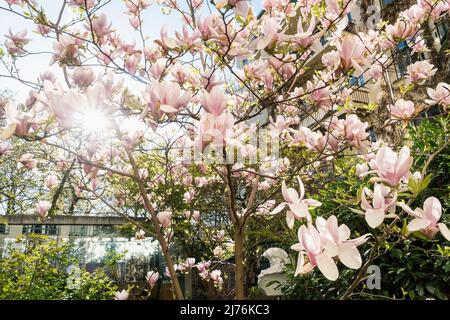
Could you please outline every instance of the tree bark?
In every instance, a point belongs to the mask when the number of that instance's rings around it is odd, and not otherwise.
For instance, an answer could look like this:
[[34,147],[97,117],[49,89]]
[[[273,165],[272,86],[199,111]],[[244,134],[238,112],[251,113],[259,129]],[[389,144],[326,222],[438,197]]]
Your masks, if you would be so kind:
[[235,285],[236,295],[235,293],[236,300],[241,300],[245,299],[245,294],[244,271],[244,238],[239,226],[234,233],[235,257]]

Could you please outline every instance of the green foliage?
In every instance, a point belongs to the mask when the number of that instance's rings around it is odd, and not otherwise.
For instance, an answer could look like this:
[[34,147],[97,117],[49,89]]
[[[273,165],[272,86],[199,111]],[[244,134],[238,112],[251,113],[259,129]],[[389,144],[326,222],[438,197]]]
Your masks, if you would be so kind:
[[71,265],[75,265],[76,261],[71,256],[71,246],[67,243],[59,243],[41,236],[33,235],[26,239],[17,239],[21,246],[9,248],[7,255],[0,260],[0,299],[17,300],[49,300],[72,299],[111,299],[117,290],[116,286],[106,275],[102,269],[98,269],[91,273],[80,269],[78,274],[69,273],[65,270]]
[[[422,168],[430,156],[442,148],[449,139],[450,125],[450,115],[440,116],[433,120],[427,119],[421,121],[419,125],[410,125],[409,130],[410,138],[413,144],[412,149],[416,168]],[[447,145],[428,166],[428,172],[432,174],[432,178],[428,186],[415,201],[416,205],[422,203],[428,196],[433,196],[441,200],[444,211],[450,206],[450,185],[448,179],[448,174],[450,171],[450,147]],[[444,221],[449,221],[446,214],[443,214]]]

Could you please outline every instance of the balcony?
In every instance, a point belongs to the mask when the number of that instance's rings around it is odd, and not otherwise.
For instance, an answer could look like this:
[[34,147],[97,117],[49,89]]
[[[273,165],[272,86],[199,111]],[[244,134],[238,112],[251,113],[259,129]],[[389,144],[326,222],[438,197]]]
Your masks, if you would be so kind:
[[369,91],[367,88],[361,87],[352,92],[351,96],[350,94],[351,100],[352,102],[358,104],[368,104],[370,101],[369,95]]

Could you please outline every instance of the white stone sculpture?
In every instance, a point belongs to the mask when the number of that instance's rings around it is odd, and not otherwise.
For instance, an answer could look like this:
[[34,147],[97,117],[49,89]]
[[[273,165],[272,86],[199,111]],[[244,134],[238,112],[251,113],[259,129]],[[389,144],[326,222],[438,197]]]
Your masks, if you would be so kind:
[[277,287],[277,283],[270,286],[267,286],[268,282],[277,281],[281,283],[286,280],[286,276],[283,270],[284,265],[291,263],[288,255],[283,249],[279,248],[269,248],[263,253],[263,257],[268,258],[270,265],[270,267],[262,271],[258,276],[258,286],[264,291],[267,296],[278,296],[282,294],[280,288],[274,289]]

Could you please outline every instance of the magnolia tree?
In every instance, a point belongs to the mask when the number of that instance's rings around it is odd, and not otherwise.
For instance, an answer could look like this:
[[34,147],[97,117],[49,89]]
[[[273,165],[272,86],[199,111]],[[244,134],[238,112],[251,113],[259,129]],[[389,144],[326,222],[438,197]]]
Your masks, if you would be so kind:
[[[434,197],[427,198],[420,208],[409,207],[423,187],[428,165],[444,147],[430,157],[421,171],[412,173],[413,158],[407,146],[369,139],[368,124],[359,118],[366,107],[352,103],[351,96],[363,86],[369,88],[370,106],[387,112],[384,128],[398,127],[413,119],[424,109],[436,105],[444,112],[450,107],[450,85],[442,82],[430,88],[426,83],[439,71],[426,60],[409,65],[402,93],[424,86],[429,94],[420,101],[404,100],[390,89],[383,100],[380,94],[389,83],[387,71],[395,59],[397,45],[404,40],[416,52],[427,52],[421,27],[448,15],[450,3],[443,0],[419,0],[390,23],[381,21],[374,29],[356,34],[347,31],[349,13],[355,5],[352,1],[322,0],[290,2],[286,0],[263,0],[264,14],[257,16],[250,1],[239,0],[207,1],[199,0],[169,1],[125,0],[123,4],[123,19],[127,20],[139,41],[127,42],[108,14],[109,0],[61,0],[57,17],[51,19],[40,2],[33,0],[5,0],[0,7],[2,13],[20,17],[34,28],[22,30],[13,24],[5,38],[0,58],[5,68],[0,76],[15,79],[30,89],[27,101],[3,100],[0,157],[12,154],[17,143],[38,143],[41,151],[16,154],[15,159],[21,169],[36,173],[51,159],[54,167],[42,181],[46,187],[36,196],[34,209],[43,220],[52,215],[67,212],[67,204],[59,202],[52,189],[69,182],[76,197],[89,199],[113,214],[124,216],[137,228],[136,239],[154,236],[159,242],[175,298],[182,299],[183,295],[177,275],[197,268],[202,278],[218,290],[224,285],[224,275],[217,263],[224,254],[234,258],[234,294],[237,299],[245,298],[244,243],[248,223],[257,217],[261,221],[285,217],[288,228],[298,230],[298,243],[292,243],[292,250],[298,252],[295,275],[302,276],[317,268],[330,282],[339,278],[339,268],[360,269],[343,298],[348,297],[364,277],[367,269],[377,255],[379,247],[396,226],[407,221],[407,233],[420,232],[432,239],[438,232],[450,241],[450,231],[440,220],[442,212],[440,200]],[[369,183],[360,196],[360,207],[353,208],[355,218],[365,221],[372,232],[364,234],[339,223],[335,215],[315,216],[314,209],[322,204],[305,190],[319,172],[340,157],[358,158],[357,174]],[[187,222],[196,235],[215,247],[209,260],[197,261],[185,251],[177,262],[172,247],[182,235],[176,225]],[[181,19],[182,27],[173,33],[162,25],[159,38],[151,39],[144,33],[145,15],[150,6],[160,6],[164,13]],[[23,78],[17,63],[33,54],[47,56],[53,72],[45,65],[32,66],[43,70],[37,80]],[[218,227],[208,221],[205,212],[214,208],[226,216]],[[37,52],[30,51],[32,31],[50,46]],[[151,289],[161,276],[156,270],[147,275]],[[369,256],[363,261],[358,248],[369,244]],[[351,79],[362,75],[365,82],[357,84]],[[116,299],[125,299],[129,294],[125,291],[117,294]],[[136,217],[146,217],[144,224]]]

